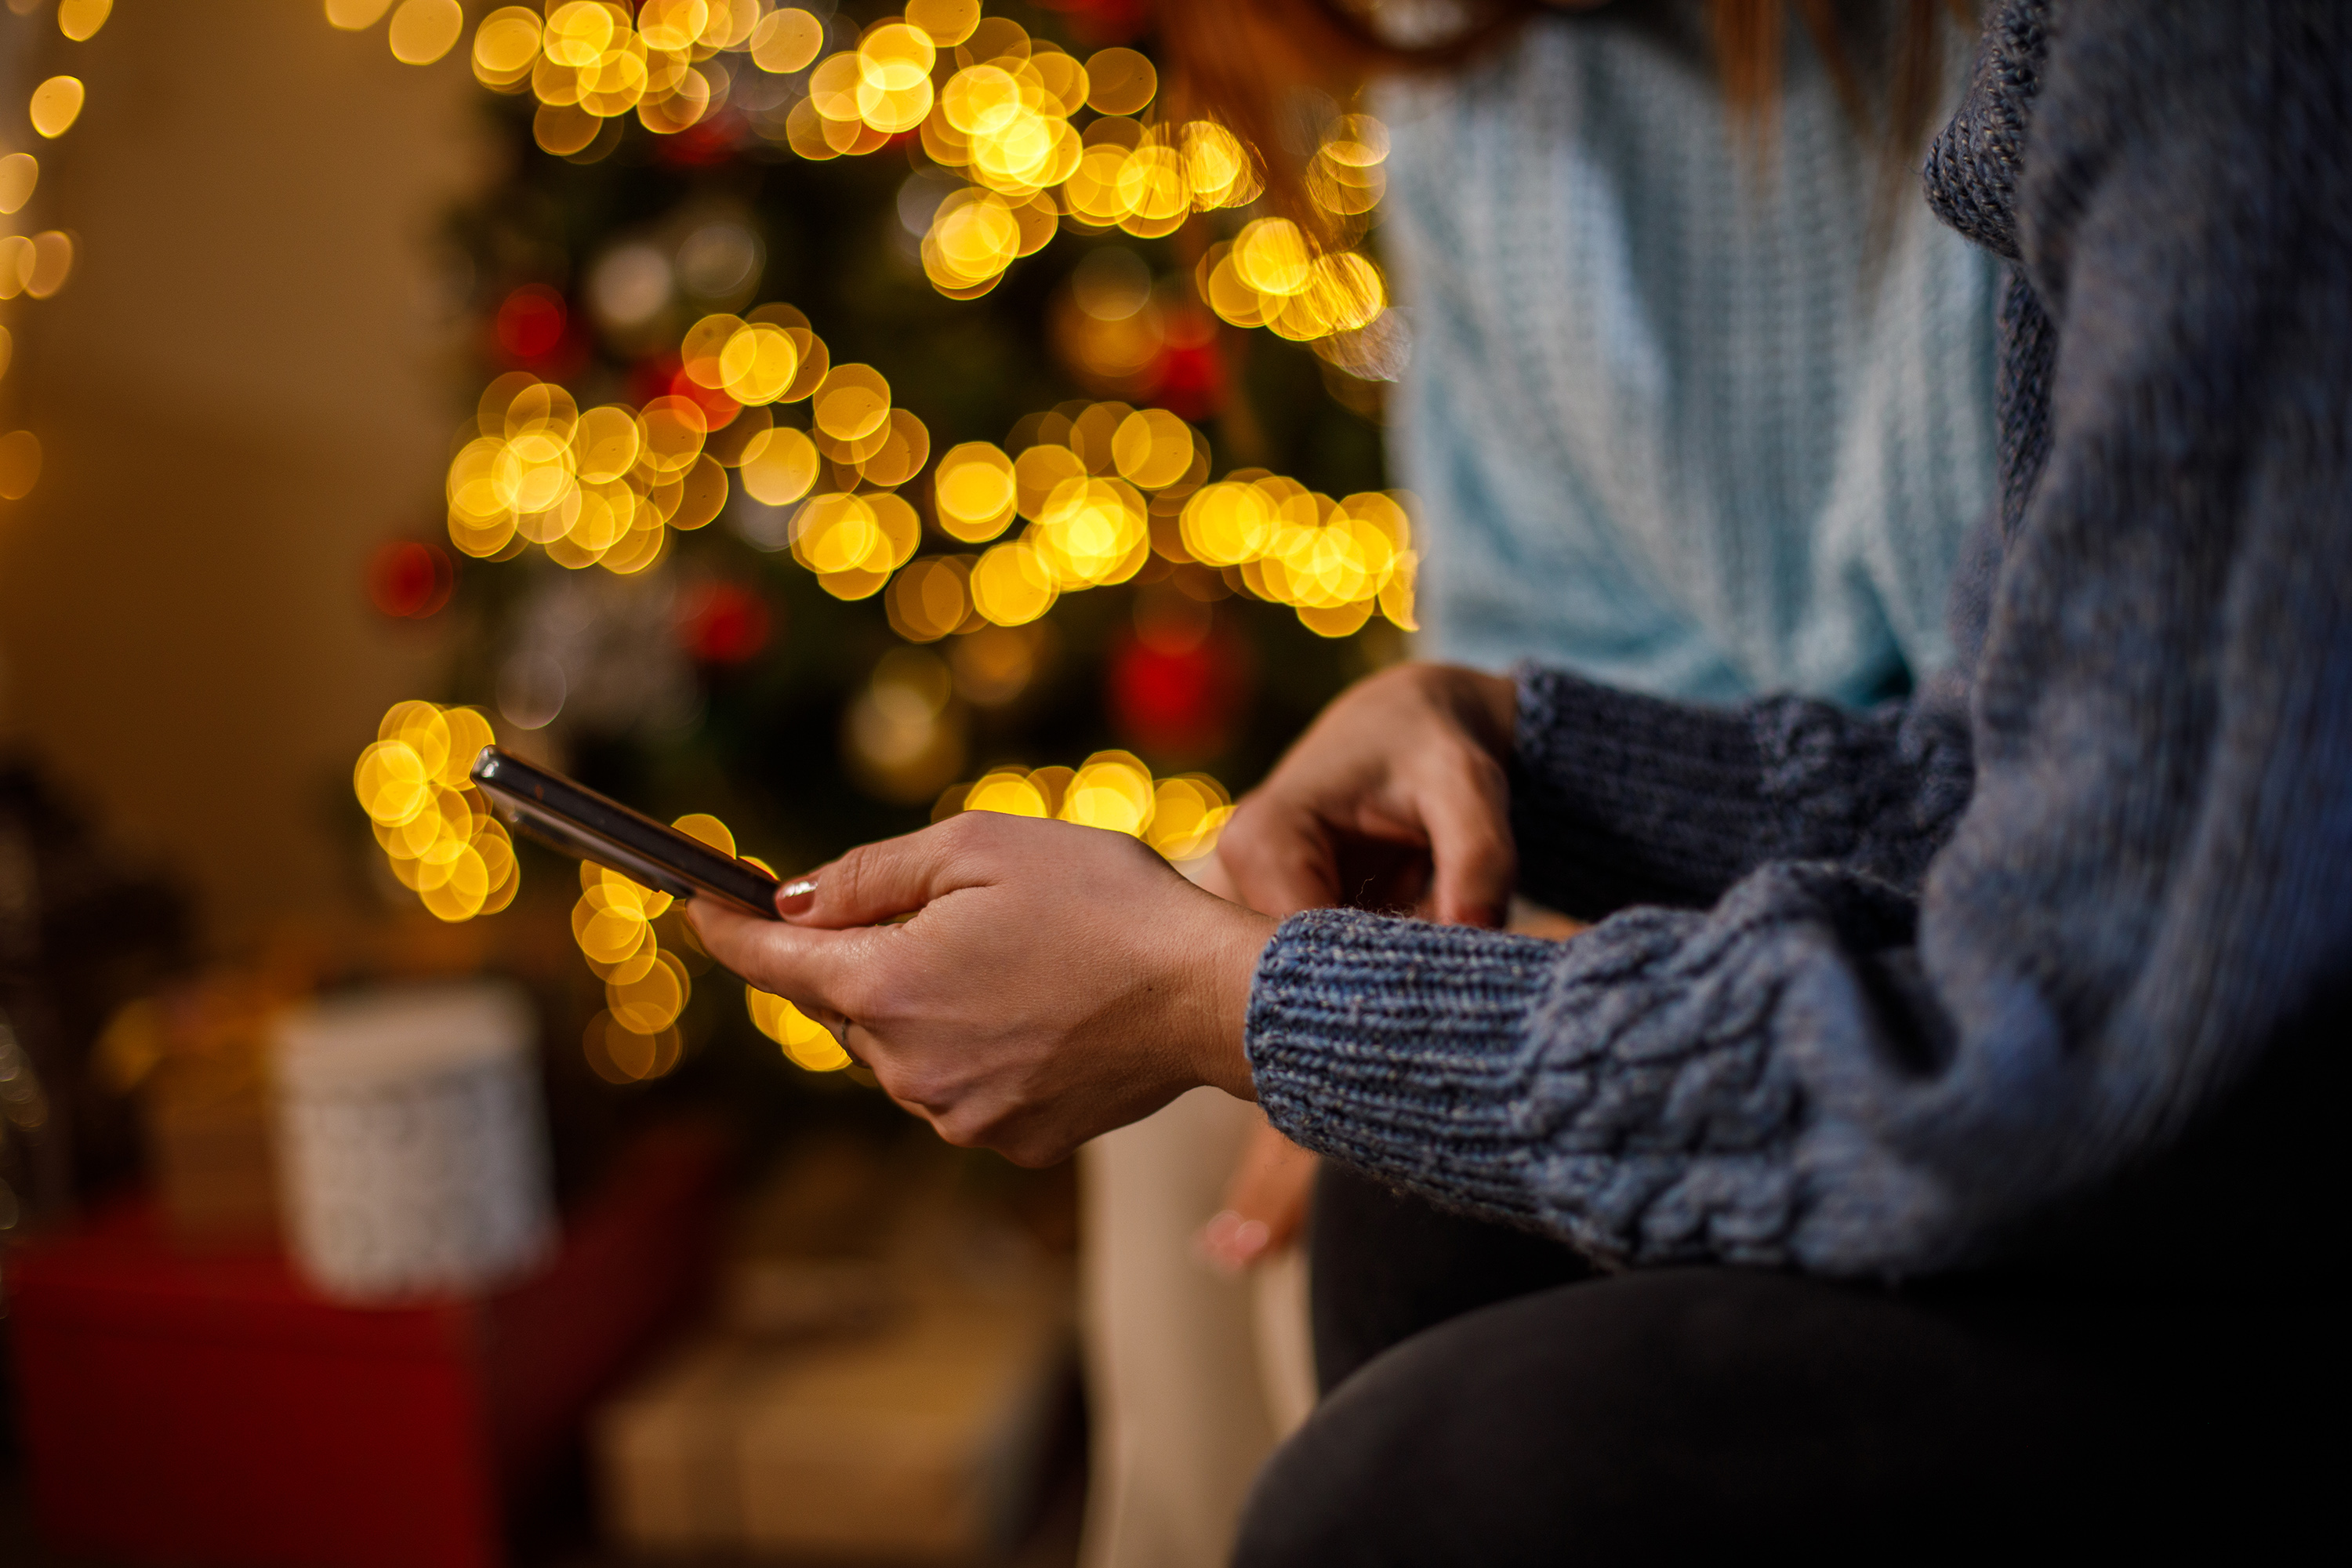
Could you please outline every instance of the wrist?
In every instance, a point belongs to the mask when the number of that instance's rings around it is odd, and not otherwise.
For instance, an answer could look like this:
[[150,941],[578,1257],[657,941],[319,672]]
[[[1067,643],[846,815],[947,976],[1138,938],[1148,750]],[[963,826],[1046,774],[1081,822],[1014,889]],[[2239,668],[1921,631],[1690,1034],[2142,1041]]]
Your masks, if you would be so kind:
[[1211,906],[1211,928],[1197,948],[1189,1045],[1197,1080],[1253,1102],[1256,1097],[1246,1049],[1246,1026],[1250,997],[1258,961],[1274,933],[1277,922],[1243,906],[1204,897],[1202,901]]
[[1475,733],[1499,759],[1507,759],[1515,747],[1518,702],[1517,679],[1507,675],[1499,676],[1482,671],[1464,670],[1464,696]]

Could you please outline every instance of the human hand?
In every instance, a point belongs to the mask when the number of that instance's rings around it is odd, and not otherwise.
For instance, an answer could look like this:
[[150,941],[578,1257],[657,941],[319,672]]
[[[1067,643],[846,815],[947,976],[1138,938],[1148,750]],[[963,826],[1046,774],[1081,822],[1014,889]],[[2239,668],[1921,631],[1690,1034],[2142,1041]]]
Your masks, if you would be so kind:
[[1254,1131],[1228,1184],[1221,1209],[1201,1230],[1195,1243],[1201,1257],[1225,1273],[1236,1273],[1290,1245],[1303,1226],[1319,1159],[1263,1121]]
[[1147,847],[1123,835],[1065,823],[974,811],[904,837],[857,847],[779,894],[780,923],[744,914],[699,898],[686,910],[707,952],[737,973],[828,1025],[898,1103],[927,1118],[949,1142],[995,1148],[1023,1164],[1053,1163],[1087,1139],[1146,1115],[1203,1082],[1254,1099],[1243,1037],[1250,983],[1274,921],[1194,888]]
[[1328,706],[1261,786],[1243,800],[1222,837],[1217,855],[1244,903],[1277,920],[1304,909],[1341,904],[1413,909],[1442,922],[1498,926],[1506,915],[1516,872],[1505,767],[1516,716],[1516,686],[1510,679],[1455,667],[1412,663],[1360,681]]

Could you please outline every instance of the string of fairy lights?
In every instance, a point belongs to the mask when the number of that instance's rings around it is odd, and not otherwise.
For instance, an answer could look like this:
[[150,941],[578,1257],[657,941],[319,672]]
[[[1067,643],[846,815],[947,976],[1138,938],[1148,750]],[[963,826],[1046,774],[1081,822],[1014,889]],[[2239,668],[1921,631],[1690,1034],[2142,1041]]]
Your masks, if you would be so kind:
[[[0,300],[48,299],[66,287],[78,258],[75,237],[66,230],[54,228],[29,235],[11,233],[0,237]],[[86,87],[79,76],[63,73],[47,78],[32,89],[26,104],[26,122],[41,141],[55,141],[71,130],[85,105]],[[19,427],[0,436],[0,500],[14,501],[29,495],[39,479],[44,459],[42,445],[32,430]],[[13,218],[24,211],[38,189],[42,170],[36,153],[0,150],[0,217]],[[86,42],[101,29],[110,16],[113,0],[59,0],[54,17],[60,35],[75,43]],[[14,357],[15,337],[7,326],[0,323],[0,377],[4,377]],[[21,16],[33,8],[16,6]]]
[[[566,568],[635,575],[656,566],[677,534],[710,524],[738,492],[756,506],[745,537],[789,554],[837,599],[880,598],[892,628],[909,644],[983,640],[1043,618],[1062,595],[1131,581],[1152,557],[1221,574],[1231,590],[1289,606],[1318,635],[1349,637],[1376,616],[1412,630],[1415,554],[1404,497],[1378,491],[1335,498],[1260,468],[1212,476],[1209,441],[1173,411],[1112,401],[1070,403],[1021,419],[1003,443],[966,442],[933,457],[929,432],[871,364],[838,363],[803,311],[774,302],[696,320],[677,342],[678,374],[658,396],[581,408],[567,388],[518,370],[490,382],[446,471],[449,537],[467,556],[501,562],[536,549]],[[1157,70],[1141,52],[1111,47],[1081,59],[971,0],[921,0],[855,33],[829,16],[761,0],[553,0],[492,10],[476,25],[467,59],[482,86],[534,100],[533,139],[547,154],[588,163],[609,153],[629,118],[658,137],[689,133],[730,104],[755,132],[810,161],[864,156],[912,136],[953,187],[935,203],[919,243],[923,273],[942,296],[978,299],[1061,232],[1167,237],[1196,215],[1249,207],[1264,192],[1249,153],[1220,123],[1160,118]],[[1357,245],[1384,188],[1387,131],[1369,115],[1342,114],[1326,127],[1306,168],[1306,192],[1341,245],[1318,247],[1287,217],[1252,216],[1199,256],[1189,287],[1219,320],[1307,343],[1342,369],[1379,355],[1390,321],[1385,278]],[[511,844],[463,773],[492,727],[478,710],[405,701],[387,712],[353,779],[394,873],[436,917],[457,921],[506,908],[520,885]],[[661,1077],[680,1057],[677,1025],[701,960],[662,894],[587,866],[572,931],[606,996],[583,1043],[593,1068],[614,1082]],[[940,795],[934,817],[971,809],[1052,818],[1127,832],[1178,861],[1209,852],[1233,806],[1227,790],[1205,773],[1159,778],[1132,752],[1101,752],[1076,767],[999,768]],[[324,0],[331,23],[355,31],[383,20],[396,58],[428,65],[458,47],[465,15],[452,0]],[[830,1072],[850,1063],[832,1036],[780,998],[746,987],[751,1020],[803,1068]],[[1092,321],[1107,359],[1153,310],[1147,290]],[[929,468],[931,522],[967,551],[920,554],[925,519],[905,492]],[[872,698],[898,696],[948,678],[934,660],[915,673],[878,669]],[[679,828],[735,854],[726,825],[697,815]],[[763,79],[790,79],[781,98],[748,90]]]

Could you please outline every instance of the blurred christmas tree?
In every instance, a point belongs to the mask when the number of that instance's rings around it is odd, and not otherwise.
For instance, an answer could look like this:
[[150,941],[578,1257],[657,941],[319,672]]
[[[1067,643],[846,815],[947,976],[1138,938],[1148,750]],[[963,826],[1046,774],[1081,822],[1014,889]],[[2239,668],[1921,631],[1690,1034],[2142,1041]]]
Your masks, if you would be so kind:
[[[1410,525],[1381,487],[1378,379],[1399,348],[1377,268],[1357,250],[1319,248],[1259,199],[1263,171],[1223,127],[1165,110],[1143,0],[1061,0],[1052,7],[917,0],[905,10],[751,0],[562,0],[489,12],[463,37],[449,0],[404,0],[388,26],[402,58],[467,58],[511,158],[505,179],[453,231],[470,265],[479,351],[447,477],[447,531],[384,546],[372,586],[386,614],[452,616],[462,631],[446,699],[490,717],[499,740],[651,812],[709,812],[782,870],[965,807],[1053,814],[1139,833],[1175,858],[1213,845],[1228,784],[1247,784],[1342,683],[1397,653],[1411,614]],[[360,794],[397,871],[445,919],[505,907],[521,871],[462,780],[481,724],[419,704],[394,710],[359,771]],[[666,1071],[692,983],[633,892],[590,877],[573,927],[611,998],[590,1039],[621,1079]],[[1380,127],[1328,105],[1307,182],[1334,232],[1358,237],[1380,191]],[[372,23],[383,3],[329,0],[339,25]],[[709,997],[710,1028],[743,1026],[740,1001]],[[760,1026],[785,1037],[797,1026],[754,1000]],[[835,1059],[828,1039],[793,1054],[813,1067]],[[569,883],[551,859],[528,872]]]

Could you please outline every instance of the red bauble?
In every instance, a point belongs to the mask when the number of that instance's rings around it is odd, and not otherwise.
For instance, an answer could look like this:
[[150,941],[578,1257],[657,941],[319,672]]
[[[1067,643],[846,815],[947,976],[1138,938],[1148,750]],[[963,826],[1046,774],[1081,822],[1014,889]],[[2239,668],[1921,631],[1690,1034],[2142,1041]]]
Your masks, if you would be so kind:
[[1115,725],[1138,751],[1158,757],[1188,761],[1203,760],[1224,750],[1243,694],[1243,664],[1229,637],[1214,633],[1186,647],[1157,648],[1129,633],[1118,640],[1108,667],[1108,704]]
[[668,394],[685,397],[694,402],[702,409],[709,429],[716,430],[732,422],[740,411],[740,405],[722,391],[706,386],[695,381],[681,369],[674,375],[666,390]]
[[1185,419],[1195,423],[1213,416],[1222,407],[1225,397],[1225,367],[1215,340],[1211,338],[1195,344],[1170,344],[1153,368],[1151,401]]
[[705,167],[730,161],[743,138],[742,117],[729,110],[705,119],[681,132],[656,137],[657,155],[661,162],[672,167]]
[[768,644],[772,627],[770,610],[756,593],[730,581],[718,580],[695,584],[681,593],[677,625],[679,644],[693,660],[707,665],[739,665],[753,658]]
[[632,402],[640,407],[664,395],[679,395],[692,401],[702,410],[708,428],[715,430],[732,423],[741,406],[723,392],[699,384],[683,372],[680,357],[675,353],[661,353],[642,358],[630,369],[629,395]]
[[509,359],[519,365],[545,360],[555,354],[564,337],[569,314],[562,298],[552,287],[532,282],[515,289],[502,300],[495,318],[494,330],[499,346]]
[[380,547],[371,558],[367,575],[370,599],[379,612],[390,617],[421,619],[431,616],[446,604],[454,585],[454,566],[449,555],[437,545],[427,542],[396,541]]

